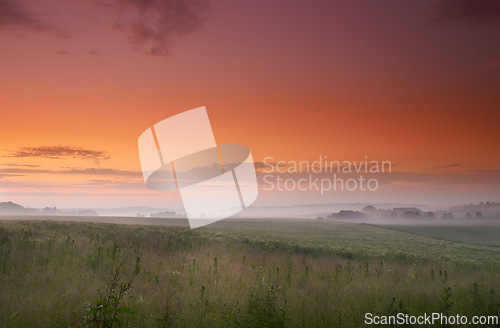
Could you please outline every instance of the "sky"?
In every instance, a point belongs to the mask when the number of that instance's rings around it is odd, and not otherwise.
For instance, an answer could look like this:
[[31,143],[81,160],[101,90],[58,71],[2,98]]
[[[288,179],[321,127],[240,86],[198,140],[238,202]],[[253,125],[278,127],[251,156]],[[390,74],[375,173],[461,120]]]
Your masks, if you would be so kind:
[[[147,190],[143,180],[137,146],[138,136],[149,127],[167,117],[205,105],[217,143],[241,143],[251,149],[259,176],[260,188],[256,206],[346,202],[399,203],[447,205],[500,200],[500,156],[498,150],[500,135],[500,1],[490,0],[423,0],[419,1],[299,0],[0,0],[0,201],[13,201],[29,207],[96,208],[129,206],[182,207],[178,193]],[[322,195],[316,192],[265,190],[263,161],[315,161],[321,156],[340,161],[391,161],[391,173],[376,175],[379,185],[376,191],[333,191]],[[293,180],[302,173],[285,175]]]

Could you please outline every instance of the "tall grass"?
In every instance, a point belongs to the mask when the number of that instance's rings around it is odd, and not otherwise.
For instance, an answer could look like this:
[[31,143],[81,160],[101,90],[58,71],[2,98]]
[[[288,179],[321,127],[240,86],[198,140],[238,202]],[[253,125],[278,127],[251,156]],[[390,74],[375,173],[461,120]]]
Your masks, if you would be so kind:
[[[421,254],[419,258],[400,251],[390,253],[372,249],[377,245],[366,241],[347,254],[322,249],[332,246],[325,241],[304,246],[300,233],[285,240],[268,236],[279,236],[280,230],[259,234],[257,230],[246,229],[242,230],[219,227],[195,230],[175,227],[124,226],[105,224],[39,222],[2,222],[0,228],[0,327],[47,327],[106,326],[157,327],[345,327],[362,326],[365,312],[386,315],[402,312],[415,315],[436,312],[465,315],[500,314],[500,271],[483,260],[485,256],[472,246],[466,250],[480,259],[477,263],[472,255],[462,259],[463,263],[443,261],[423,244],[415,244],[411,252]],[[376,231],[353,225],[351,233],[370,241]],[[397,232],[390,232],[399,236],[391,241],[395,249],[403,249],[404,236]],[[98,309],[111,310],[102,314]]]

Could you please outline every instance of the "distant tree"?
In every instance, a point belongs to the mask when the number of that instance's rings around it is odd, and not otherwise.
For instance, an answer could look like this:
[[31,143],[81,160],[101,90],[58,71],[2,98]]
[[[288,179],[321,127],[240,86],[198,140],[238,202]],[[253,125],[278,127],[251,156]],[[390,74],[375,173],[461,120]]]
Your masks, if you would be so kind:
[[41,211],[44,213],[59,213],[60,211],[55,207],[46,207]]
[[366,214],[374,214],[377,210],[374,206],[370,205],[366,205],[368,206],[363,207],[362,212],[364,212]]
[[465,216],[466,219],[471,219],[472,217],[471,213],[467,212]]
[[435,217],[435,213],[431,211],[427,212],[425,214],[426,219],[427,218],[434,219]]
[[152,213],[151,212],[150,217],[163,218],[175,218],[179,216],[173,211],[162,211],[164,212]]
[[344,218],[349,219],[355,219],[366,218],[366,215],[363,213],[358,211],[348,210],[341,210],[340,212],[332,214],[332,217]]
[[416,219],[414,218],[419,218],[421,217],[421,213],[420,212],[412,211],[405,211],[403,215],[405,218]]
[[447,212],[443,213],[442,218],[443,219],[453,219],[454,217],[454,216],[451,212],[445,213]]
[[0,212],[5,213],[13,213],[26,212],[27,210],[28,209],[20,205],[12,202],[10,201],[6,202],[1,202],[0,205]]
[[479,211],[475,213],[475,217],[478,218],[482,218],[483,216],[483,214]]

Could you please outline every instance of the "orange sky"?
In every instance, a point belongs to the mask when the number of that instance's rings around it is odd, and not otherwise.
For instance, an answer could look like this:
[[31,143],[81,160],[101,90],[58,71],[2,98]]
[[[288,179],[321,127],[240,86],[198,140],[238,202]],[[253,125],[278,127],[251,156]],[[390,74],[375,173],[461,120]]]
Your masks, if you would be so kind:
[[[241,143],[251,148],[255,162],[270,156],[278,160],[316,160],[321,154],[340,160],[361,160],[365,155],[374,160],[390,160],[400,175],[391,179],[375,194],[336,194],[322,199],[314,195],[291,197],[288,203],[301,202],[372,201],[429,203],[440,201],[453,203],[500,200],[500,156],[498,152],[500,108],[500,7],[492,1],[482,13],[473,0],[394,1],[294,0],[252,1],[206,0],[165,2],[153,0],[147,6],[139,0],[53,0],[42,2],[0,0],[0,75],[0,201],[17,201],[26,206],[103,207],[138,205],[178,206],[176,194],[160,195],[146,189],[141,180],[137,144],[140,133],[153,124],[172,115],[206,105],[217,143]],[[74,151],[50,159],[38,153],[19,155],[23,148],[51,147],[63,146]],[[258,204],[278,203],[289,196],[269,194],[262,192]],[[75,153],[75,149],[93,150],[100,154],[90,159]]]

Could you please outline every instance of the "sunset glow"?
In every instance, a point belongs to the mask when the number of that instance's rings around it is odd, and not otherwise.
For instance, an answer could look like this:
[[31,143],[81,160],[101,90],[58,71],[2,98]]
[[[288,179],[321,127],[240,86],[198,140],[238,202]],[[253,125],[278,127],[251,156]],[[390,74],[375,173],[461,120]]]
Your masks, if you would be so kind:
[[447,0],[405,1],[376,1],[287,0],[257,1],[205,0],[185,1],[185,7],[170,11],[156,0],[149,7],[136,0],[78,0],[20,1],[0,0],[0,39],[2,48],[0,78],[0,199],[34,207],[90,208],[131,206],[181,207],[179,196],[175,191],[159,193],[146,189],[142,176],[137,145],[140,134],[158,121],[193,108],[206,106],[217,143],[235,143],[249,146],[258,168],[267,156],[277,161],[315,161],[320,156],[339,161],[391,161],[392,173],[381,177],[378,192],[332,192],[319,198],[318,194],[261,192],[255,205],[346,202],[390,202],[436,204],[453,204],[500,200],[499,122],[500,118],[500,9],[493,4],[488,14],[461,7],[466,2]]

